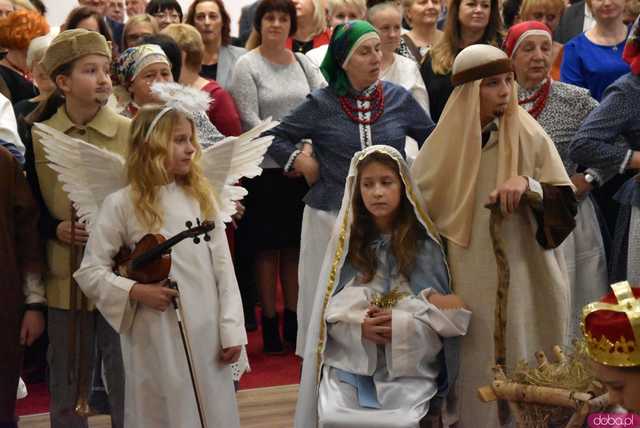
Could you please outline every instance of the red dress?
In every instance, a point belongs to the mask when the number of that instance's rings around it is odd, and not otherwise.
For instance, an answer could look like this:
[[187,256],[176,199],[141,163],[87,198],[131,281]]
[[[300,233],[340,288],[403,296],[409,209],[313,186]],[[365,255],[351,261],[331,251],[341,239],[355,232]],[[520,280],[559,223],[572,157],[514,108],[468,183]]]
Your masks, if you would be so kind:
[[213,100],[207,113],[209,119],[214,126],[225,136],[236,136],[241,134],[241,124],[239,115],[234,101],[230,94],[215,81],[212,80],[200,89],[208,93]]
[[[212,80],[200,89],[210,94],[212,101],[207,112],[208,117],[212,124],[225,136],[239,136],[242,132],[240,118],[234,101],[230,94],[215,81]],[[235,224],[228,224],[225,230],[230,248],[231,255],[235,258]]]
[[[330,43],[331,35],[331,31],[328,29],[323,32],[319,34],[312,39],[312,48],[316,48]],[[289,37],[286,42],[286,48],[292,50],[293,48],[293,38]]]

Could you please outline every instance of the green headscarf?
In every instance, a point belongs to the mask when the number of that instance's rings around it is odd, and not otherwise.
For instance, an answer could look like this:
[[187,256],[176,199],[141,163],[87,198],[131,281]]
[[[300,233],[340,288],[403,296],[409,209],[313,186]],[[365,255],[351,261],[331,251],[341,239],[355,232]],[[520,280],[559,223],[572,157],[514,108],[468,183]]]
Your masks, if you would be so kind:
[[372,37],[379,37],[376,30],[370,23],[360,20],[356,20],[335,26],[327,52],[320,67],[322,73],[328,83],[336,92],[340,96],[346,95],[350,87],[350,83],[343,67],[349,59],[353,51],[364,41]]

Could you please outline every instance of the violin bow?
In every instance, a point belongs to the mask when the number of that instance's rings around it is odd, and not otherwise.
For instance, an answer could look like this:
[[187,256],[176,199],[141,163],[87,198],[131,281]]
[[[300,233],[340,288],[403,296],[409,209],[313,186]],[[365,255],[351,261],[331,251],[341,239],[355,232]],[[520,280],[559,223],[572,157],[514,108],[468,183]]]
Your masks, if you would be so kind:
[[[178,325],[182,342],[186,357],[192,385],[195,397],[199,417],[202,428],[208,428],[204,411],[202,405],[202,400],[198,381],[192,356],[193,355],[184,317],[181,304],[179,304],[179,297],[172,297],[172,301],[178,321]],[[170,279],[169,282],[169,288],[173,289],[179,292],[178,286],[176,282]]]

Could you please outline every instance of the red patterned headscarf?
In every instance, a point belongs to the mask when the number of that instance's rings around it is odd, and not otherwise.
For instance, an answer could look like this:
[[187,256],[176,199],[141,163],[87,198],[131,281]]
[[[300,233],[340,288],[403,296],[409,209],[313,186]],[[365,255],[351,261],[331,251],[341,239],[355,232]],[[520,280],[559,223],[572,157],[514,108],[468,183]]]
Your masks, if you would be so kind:
[[623,53],[623,59],[629,64],[631,69],[631,73],[635,75],[640,75],[640,27],[639,23],[640,17],[635,20],[629,36],[626,43]]
[[511,59],[519,46],[528,36],[537,35],[543,35],[549,37],[550,42],[552,39],[552,33],[548,26],[542,22],[536,21],[526,21],[515,25],[510,28],[503,45],[503,49]]

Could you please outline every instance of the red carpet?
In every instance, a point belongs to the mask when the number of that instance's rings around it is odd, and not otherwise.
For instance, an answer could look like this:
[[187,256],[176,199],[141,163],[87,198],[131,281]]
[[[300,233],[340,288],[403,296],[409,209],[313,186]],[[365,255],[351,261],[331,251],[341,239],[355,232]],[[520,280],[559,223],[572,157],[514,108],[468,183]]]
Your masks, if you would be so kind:
[[[268,356],[262,353],[262,335],[260,329],[248,334],[249,343],[247,349],[252,371],[241,378],[240,389],[248,389],[299,383],[301,365],[299,359],[291,352],[285,355],[277,356]],[[28,397],[17,402],[16,412],[18,416],[48,412],[49,395],[45,384],[27,385],[29,393]]]

